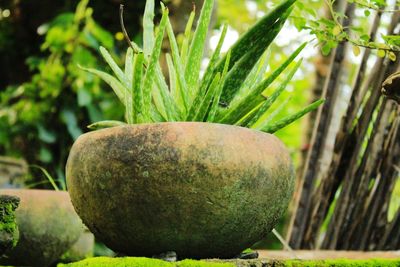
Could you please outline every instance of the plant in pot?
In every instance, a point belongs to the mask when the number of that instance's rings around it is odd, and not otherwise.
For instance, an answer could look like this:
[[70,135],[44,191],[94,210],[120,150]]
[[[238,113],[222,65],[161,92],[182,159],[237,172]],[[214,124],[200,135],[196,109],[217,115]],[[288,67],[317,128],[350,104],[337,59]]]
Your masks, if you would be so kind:
[[[263,18],[239,39],[225,55],[221,55],[221,49],[227,30],[224,25],[220,40],[201,78],[200,71],[206,37],[214,0],[205,0],[195,32],[191,33],[194,14],[190,16],[183,41],[178,45],[168,17],[168,9],[162,6],[162,17],[154,35],[154,0],[148,0],[145,7],[143,49],[131,42],[126,54],[125,70],[119,67],[103,47],[99,50],[114,72],[114,76],[94,69],[83,69],[100,77],[110,85],[126,109],[126,122],[110,121],[95,123],[91,128],[107,128],[81,135],[71,149],[66,168],[67,183],[74,207],[86,225],[98,238],[115,251],[134,256],[150,256],[174,250],[180,258],[231,258],[262,238],[269,232],[286,209],[294,188],[294,174],[289,154],[280,140],[271,134],[319,106],[323,101],[318,101],[292,115],[276,121],[266,115],[267,111],[284,90],[300,65],[300,61],[294,65],[274,92],[268,96],[263,93],[291,64],[305,46],[301,46],[279,67],[264,79],[266,66],[262,56],[284,24],[291,11],[295,0],[285,0]],[[166,55],[169,72],[169,84],[163,75],[159,62],[161,47],[166,32],[172,52]]]

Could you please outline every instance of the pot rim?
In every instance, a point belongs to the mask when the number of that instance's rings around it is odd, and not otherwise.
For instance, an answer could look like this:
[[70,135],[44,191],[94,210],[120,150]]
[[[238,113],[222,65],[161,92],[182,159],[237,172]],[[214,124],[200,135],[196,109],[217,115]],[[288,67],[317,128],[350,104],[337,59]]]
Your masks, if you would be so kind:
[[199,122],[193,121],[195,122],[187,121],[177,121],[171,122],[167,121],[169,122],[160,122],[148,123],[128,124],[128,123],[116,126],[99,129],[95,130],[91,130],[80,135],[80,136],[97,132],[102,131],[106,131],[111,129],[126,128],[144,127],[149,126],[154,126],[175,125],[206,125],[221,126],[231,128],[238,128],[240,129],[258,133],[270,136],[273,136],[279,139],[276,135],[261,131],[257,129],[250,128],[236,125],[219,123],[207,122]]
[[[20,188],[0,188],[0,195],[6,195],[13,194],[10,192],[27,192],[40,193],[44,192],[52,194],[68,194],[68,192],[66,191],[59,191],[48,189],[38,189]],[[7,191],[7,193],[5,192],[3,191]]]

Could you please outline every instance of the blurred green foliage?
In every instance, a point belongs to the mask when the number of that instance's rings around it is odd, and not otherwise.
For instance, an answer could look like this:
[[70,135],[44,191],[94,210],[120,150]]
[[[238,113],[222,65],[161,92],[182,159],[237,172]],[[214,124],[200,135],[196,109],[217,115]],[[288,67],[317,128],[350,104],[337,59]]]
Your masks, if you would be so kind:
[[340,42],[347,42],[353,45],[353,52],[356,57],[361,53],[360,47],[370,48],[377,51],[377,56],[382,57],[388,56],[393,61],[397,60],[395,52],[400,52],[400,38],[395,35],[388,35],[380,29],[378,31],[382,40],[371,40],[369,27],[368,26],[373,19],[372,13],[390,13],[397,12],[399,5],[398,1],[392,5],[388,2],[381,0],[348,0],[348,5],[354,4],[356,9],[355,15],[352,16],[354,22],[347,26],[342,25],[342,20],[346,18],[345,14],[339,10],[335,10],[335,0],[327,0],[326,4],[330,13],[331,19],[322,19],[317,17],[313,20],[301,22],[300,27],[308,30],[317,37],[323,54],[328,55]]
[[389,206],[388,215],[388,220],[391,221],[393,220],[400,207],[400,176],[397,180],[397,181],[395,184],[394,190],[392,196],[391,202]]
[[57,175],[58,179],[63,178],[63,172],[70,145],[82,132],[86,125],[99,120],[109,118],[121,118],[123,114],[111,93],[101,89],[100,81],[77,68],[78,63],[97,68],[103,65],[98,63],[97,52],[100,45],[112,50],[114,49],[114,43],[113,36],[97,24],[92,17],[92,9],[87,7],[87,0],[83,0],[78,6],[75,13],[63,13],[47,24],[40,27],[46,34],[41,49],[46,55],[42,57],[31,57],[26,61],[34,75],[31,80],[18,86],[10,86],[0,93],[0,154],[23,157],[31,164],[37,164],[43,166],[52,173]]

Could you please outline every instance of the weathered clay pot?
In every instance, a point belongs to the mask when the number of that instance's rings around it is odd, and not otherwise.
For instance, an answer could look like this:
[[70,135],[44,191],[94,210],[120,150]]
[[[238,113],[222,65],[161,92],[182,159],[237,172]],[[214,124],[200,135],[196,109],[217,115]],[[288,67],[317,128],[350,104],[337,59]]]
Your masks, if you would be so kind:
[[86,259],[86,258],[93,257],[95,241],[94,236],[88,229],[85,229],[85,230],[81,235],[77,241],[65,252],[61,258],[61,261],[65,263],[74,262]]
[[0,194],[5,194],[20,197],[20,204],[16,211],[16,219],[20,234],[17,246],[0,258],[0,265],[27,266],[48,266],[55,261],[76,242],[83,231],[84,227],[80,219],[75,212],[67,192],[59,192],[47,190],[26,190],[0,189]]
[[269,232],[286,209],[293,190],[294,176],[291,161],[287,151],[281,142],[275,136],[244,128],[217,124],[178,122],[115,127],[85,134],[78,138],[71,150],[66,168],[67,182],[73,205],[84,222],[95,235],[113,250],[130,255],[150,256],[168,251],[175,251],[179,257],[201,258],[220,257],[232,257],[262,238]]

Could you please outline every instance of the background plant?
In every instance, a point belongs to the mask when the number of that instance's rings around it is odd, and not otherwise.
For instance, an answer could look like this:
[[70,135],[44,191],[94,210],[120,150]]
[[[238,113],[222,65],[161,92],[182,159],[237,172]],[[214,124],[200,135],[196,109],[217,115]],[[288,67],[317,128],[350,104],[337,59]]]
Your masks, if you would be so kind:
[[[308,20],[304,17],[299,16],[295,18],[295,23],[299,30],[304,29],[315,35],[321,48],[322,54],[327,55],[341,42],[348,42],[352,44],[353,48],[353,53],[357,56],[361,53],[360,48],[367,48],[376,50],[379,57],[383,57],[388,56],[392,61],[396,60],[396,52],[400,52],[400,36],[387,34],[382,28],[378,40],[372,39],[370,34],[367,21],[372,19],[371,13],[395,13],[399,12],[399,2],[395,1],[391,4],[383,0],[349,0],[346,2],[355,4],[358,11],[354,19],[355,23],[351,25],[343,25],[343,19],[347,18],[344,12],[333,6],[339,1],[335,0],[324,0],[325,5],[328,7],[330,18],[322,18],[313,11],[309,9],[305,9],[309,16]],[[305,6],[303,3],[299,5]]]
[[[381,34],[388,36],[399,36],[399,11],[389,12],[370,9],[372,19],[365,21],[366,14],[360,11],[365,8],[352,1],[336,1],[342,5],[328,6],[331,14],[344,11],[344,16],[336,18],[346,32],[352,34],[351,28],[361,21],[369,23],[357,24],[368,30],[368,35],[371,41],[382,46],[368,45],[363,49],[346,39],[340,41],[331,57],[331,64],[325,80],[323,93],[327,100],[316,121],[310,149],[301,179],[301,189],[289,233],[290,243],[294,248],[311,248],[349,250],[383,250],[398,249],[400,233],[397,226],[400,218],[398,206],[392,208],[396,185],[399,180],[399,157],[398,114],[399,110],[395,102],[382,94],[382,86],[386,78],[397,72],[399,67],[398,52],[395,47],[381,42]],[[388,1],[384,3],[398,9],[398,2]],[[340,35],[341,30],[334,22],[333,32]],[[358,58],[347,52],[352,48],[355,55],[360,54]]]
[[[77,69],[78,62],[90,66],[99,66],[96,51],[100,45],[112,49],[114,45],[113,36],[98,25],[92,18],[92,9],[87,7],[88,0],[83,0],[78,6],[75,13],[65,13],[60,15],[42,29],[46,31],[45,40],[41,47],[45,57],[30,57],[27,62],[34,73],[30,81],[16,86],[10,86],[0,93],[0,147],[10,155],[18,156],[22,155],[32,164],[38,164],[45,167],[52,173],[56,173],[59,180],[63,180],[64,166],[70,144],[82,133],[82,129],[86,124],[108,117],[122,117],[123,113],[111,96],[100,89],[101,84],[99,79],[86,75]],[[43,176],[38,171],[38,175]]]

